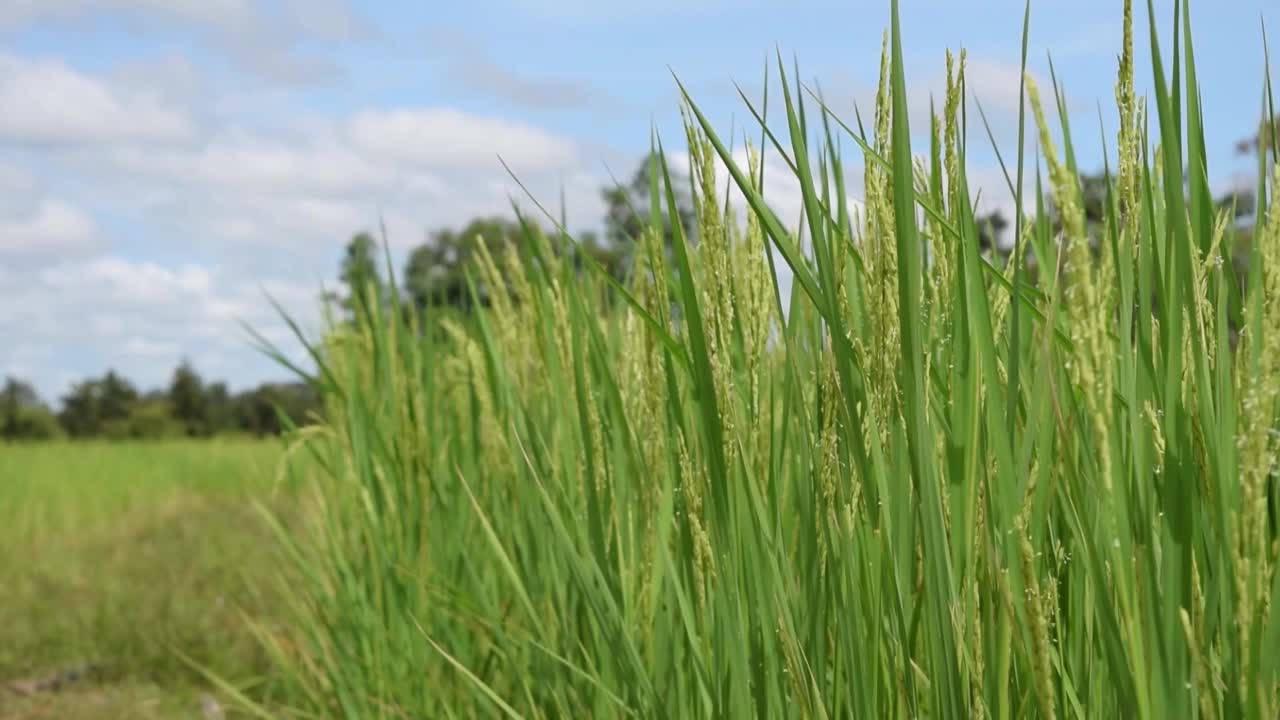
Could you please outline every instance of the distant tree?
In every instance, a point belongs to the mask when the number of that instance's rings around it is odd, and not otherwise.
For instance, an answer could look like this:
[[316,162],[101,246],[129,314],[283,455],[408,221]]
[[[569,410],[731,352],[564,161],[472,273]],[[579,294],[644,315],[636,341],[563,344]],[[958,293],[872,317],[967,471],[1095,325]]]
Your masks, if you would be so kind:
[[[606,206],[605,237],[609,247],[618,254],[617,264],[623,273],[629,265],[635,242],[650,224],[652,171],[654,154],[650,154],[643,159],[626,184],[607,186],[600,191]],[[658,178],[660,190],[664,195],[659,200],[663,218],[664,239],[669,246],[674,239],[675,221],[690,240],[696,233],[695,211],[687,176],[673,172],[668,167],[676,207],[674,217],[668,205],[662,178]]]
[[51,438],[69,434],[72,438],[149,439],[188,436],[206,437],[222,432],[245,432],[257,435],[280,434],[285,428],[276,411],[280,409],[298,426],[314,423],[322,407],[322,398],[314,387],[305,383],[269,383],[232,395],[224,382],[206,383],[188,361],[183,360],[175,370],[168,387],[140,393],[134,385],[113,370],[101,376],[75,383],[61,399],[61,409],[56,415],[41,403],[30,384],[11,378],[0,386],[0,440]]
[[140,399],[140,394],[132,383],[111,369],[100,381],[100,393],[99,417],[101,434],[109,438],[118,439],[130,437],[129,423]]
[[[1216,200],[1219,209],[1232,212],[1235,220],[1236,246],[1241,249],[1247,248],[1252,239],[1253,227],[1256,222],[1257,200],[1254,188],[1249,187],[1237,187],[1225,193]],[[1280,113],[1269,121],[1260,122],[1258,131],[1251,136],[1237,142],[1236,150],[1239,155],[1257,158],[1260,153],[1265,154],[1264,160],[1268,163],[1274,163],[1276,134],[1280,134]]]
[[183,360],[175,371],[167,394],[173,417],[182,425],[186,434],[190,436],[211,434],[208,399],[200,376],[187,360]]
[[578,237],[578,242],[583,251],[591,257],[616,279],[622,280],[628,268],[633,245],[629,243],[625,244],[613,243],[603,240],[600,235],[594,232],[585,232]]
[[[545,232],[533,225],[527,228],[518,221],[495,216],[474,219],[459,230],[445,229],[432,232],[427,241],[411,252],[404,273],[403,287],[416,308],[447,306],[464,310],[469,309],[473,301],[467,282],[467,272],[474,269],[480,243],[501,267],[503,258],[512,247],[520,257],[528,260],[532,254],[528,241],[530,232]],[[549,251],[561,257],[570,256],[576,268],[584,265],[581,255],[588,255],[616,277],[621,277],[622,250],[601,242],[598,234],[588,232],[581,234],[571,242],[554,233],[545,234]],[[477,280],[477,294],[483,304],[490,289]]]
[[985,215],[975,218],[978,229],[979,249],[984,251],[991,250],[1003,253],[999,242],[1004,230],[1008,227],[1009,223],[1000,210],[996,209]]
[[0,417],[6,416],[22,408],[37,407],[41,405],[41,401],[37,392],[31,384],[17,378],[10,376],[6,380],[0,392]]
[[189,434],[187,426],[175,418],[172,406],[163,394],[148,394],[135,405],[127,421],[111,427],[110,436],[116,439],[156,440],[179,437]]
[[16,378],[8,377],[0,391],[0,440],[35,440],[50,439],[59,435],[60,431],[56,418],[43,404],[33,386]]
[[[1107,216],[1108,186],[1114,180],[1104,171],[1081,174],[1078,179],[1079,199],[1084,216],[1086,232],[1096,245],[1102,233],[1102,229]],[[1053,197],[1046,198],[1047,214],[1056,233],[1063,229],[1063,219]]]
[[243,431],[259,436],[281,434],[285,429],[280,417],[281,412],[298,426],[309,424],[320,410],[320,397],[314,388],[304,383],[267,383],[237,396],[235,400],[236,425]]
[[92,380],[87,380],[73,385],[69,392],[62,399],[62,408],[59,414],[59,419],[67,434],[74,438],[93,437],[101,432],[101,394],[99,382]]
[[420,309],[437,306],[450,306],[462,309],[469,307],[471,300],[465,275],[474,259],[477,243],[483,242],[490,255],[498,259],[505,253],[508,245],[520,246],[525,232],[518,222],[498,217],[486,217],[473,220],[460,230],[443,229],[432,233],[427,241],[412,251],[405,269],[404,286],[414,306]]
[[101,393],[101,416],[104,421],[121,420],[127,418],[133,405],[139,398],[139,393],[132,383],[118,374],[113,370],[109,370],[100,381]]
[[[460,229],[441,229],[430,233],[426,241],[411,251],[404,272],[403,287],[413,306],[419,309],[444,306],[467,310],[473,301],[467,283],[467,273],[473,267],[478,242],[482,242],[492,257],[499,259],[514,245],[523,258],[530,254],[525,242],[527,230],[520,222],[497,216],[475,218]],[[629,266],[635,241],[650,224],[650,161],[646,157],[625,185],[604,187],[601,191],[606,207],[604,235],[591,232],[579,234],[574,243],[562,242],[556,234],[547,235],[552,252],[574,256],[575,267],[583,266],[582,254],[588,256],[616,278],[621,279]],[[675,173],[672,179],[677,209],[675,216],[686,234],[693,236],[696,223],[687,177]],[[350,286],[351,280],[368,273],[364,257],[369,244],[358,235],[348,247],[343,266],[344,283]],[[665,238],[668,244],[674,239],[674,227],[665,198],[661,198]],[[477,286],[482,301],[489,289]]]
[[216,434],[234,429],[234,419],[233,400],[225,382],[214,382],[205,386],[204,397],[209,434]]
[[1257,205],[1255,193],[1251,190],[1238,188],[1225,193],[1215,200],[1219,210],[1231,213],[1234,219],[1248,218],[1254,215]]
[[1253,135],[1237,142],[1236,147],[1237,153],[1241,155],[1256,155],[1259,151],[1268,152],[1273,149],[1276,136],[1280,134],[1280,112],[1268,122],[1264,121],[1259,123],[1259,130]]
[[345,248],[341,264],[339,280],[343,288],[342,292],[331,292],[326,295],[326,300],[337,305],[348,320],[353,319],[360,305],[360,293],[366,292],[366,288],[373,293],[376,302],[382,302],[384,298],[384,287],[379,267],[379,245],[368,232],[360,232],[353,236]]
[[1105,220],[1108,192],[1108,184],[1113,181],[1105,171],[1095,174],[1086,174],[1080,177],[1082,202],[1086,221],[1091,227],[1102,224]]
[[109,370],[102,378],[88,380],[75,384],[63,400],[59,420],[68,434],[74,437],[85,437],[120,434],[122,425],[126,423],[139,397],[138,392],[132,384],[113,370]]

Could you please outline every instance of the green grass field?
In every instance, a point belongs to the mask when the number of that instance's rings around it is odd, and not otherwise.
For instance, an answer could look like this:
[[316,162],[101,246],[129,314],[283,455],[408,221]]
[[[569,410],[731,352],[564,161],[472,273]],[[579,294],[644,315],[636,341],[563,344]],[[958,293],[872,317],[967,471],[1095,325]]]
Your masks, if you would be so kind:
[[280,565],[273,536],[251,504],[256,499],[287,513],[289,491],[275,482],[282,451],[280,442],[238,440],[121,444],[65,444],[0,446],[0,609],[0,685],[50,677],[89,662],[96,667],[84,679],[58,692],[42,692],[23,697],[9,688],[0,689],[0,718],[52,718],[201,717],[197,698],[211,687],[183,656],[262,696],[267,690],[259,684],[269,670],[264,653],[245,622],[246,616],[270,623],[277,614]]

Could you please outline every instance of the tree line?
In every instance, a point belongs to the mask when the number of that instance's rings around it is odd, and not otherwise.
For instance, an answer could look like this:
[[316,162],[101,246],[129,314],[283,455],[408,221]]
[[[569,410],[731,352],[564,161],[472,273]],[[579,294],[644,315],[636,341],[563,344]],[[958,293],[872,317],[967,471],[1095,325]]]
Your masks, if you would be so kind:
[[30,382],[8,376],[0,390],[0,440],[103,439],[113,440],[206,437],[229,434],[246,434],[260,437],[279,434],[286,428],[281,412],[296,424],[303,424],[318,413],[320,400],[314,388],[302,382],[264,383],[252,389],[232,394],[224,382],[205,382],[189,363],[184,361],[176,368],[167,387],[145,392],[113,370],[74,384],[55,408],[44,403]]

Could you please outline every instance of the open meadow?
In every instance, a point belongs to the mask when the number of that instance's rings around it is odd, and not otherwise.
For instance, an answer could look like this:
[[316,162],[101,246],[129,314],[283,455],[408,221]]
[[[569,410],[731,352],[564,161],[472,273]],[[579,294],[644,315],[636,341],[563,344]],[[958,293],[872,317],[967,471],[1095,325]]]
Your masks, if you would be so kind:
[[[273,536],[252,505],[254,500],[287,513],[288,481],[276,483],[282,443],[262,440],[204,440],[126,443],[62,443],[0,447],[0,605],[0,719],[54,718],[108,720],[123,718],[203,718],[199,700],[212,686],[183,657],[258,692],[270,668],[245,619],[270,623],[276,615],[280,563]],[[61,681],[60,689],[39,687]]]

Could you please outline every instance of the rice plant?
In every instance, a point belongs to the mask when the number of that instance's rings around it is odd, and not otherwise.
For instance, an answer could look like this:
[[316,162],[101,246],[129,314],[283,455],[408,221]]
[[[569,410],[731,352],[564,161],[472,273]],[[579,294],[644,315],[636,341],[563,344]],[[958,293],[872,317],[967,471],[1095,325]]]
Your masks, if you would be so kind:
[[[1087,229],[1062,88],[1023,84],[1027,110],[1005,173],[1020,210],[1007,262],[981,250],[969,177],[964,53],[948,58],[948,92],[926,147],[913,148],[896,1],[871,123],[845,118],[781,67],[750,111],[760,122],[749,138],[722,137],[686,93],[684,109],[697,219],[696,243],[675,222],[669,245],[661,233],[676,204],[662,140],[655,139],[651,229],[638,238],[630,280],[618,284],[577,254],[567,233],[530,214],[521,252],[493,258],[481,247],[472,282],[477,309],[466,316],[408,312],[393,286],[390,305],[366,297],[358,317],[312,345],[329,422],[303,440],[323,472],[308,533],[282,535],[306,581],[293,587],[294,631],[263,635],[290,676],[299,716],[357,717],[1274,718],[1280,713],[1280,609],[1276,608],[1276,409],[1280,388],[1280,208],[1268,203],[1278,178],[1259,168],[1259,218],[1246,279],[1222,262],[1228,219],[1212,205],[1189,8],[1177,1],[1170,63],[1150,20],[1154,98],[1136,96],[1132,0],[1127,0],[1114,106],[1119,128],[1101,230]],[[761,152],[780,156],[803,191],[804,217],[793,225],[770,209]],[[865,164],[865,201],[849,201],[840,145],[853,143]],[[724,170],[748,206],[744,223],[716,189]],[[1035,157],[1023,148],[1028,131],[1040,138]],[[794,280],[785,293],[777,278],[784,263]]]

